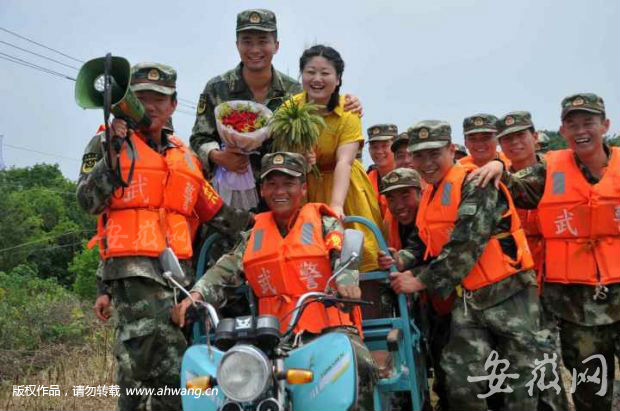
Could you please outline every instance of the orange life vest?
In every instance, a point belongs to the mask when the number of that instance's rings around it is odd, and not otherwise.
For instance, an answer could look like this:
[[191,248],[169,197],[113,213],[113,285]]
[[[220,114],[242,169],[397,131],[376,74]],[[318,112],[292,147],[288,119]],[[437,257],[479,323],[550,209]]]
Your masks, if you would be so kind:
[[517,208],[516,210],[519,216],[523,228],[525,232],[528,244],[534,263],[534,267],[539,275],[542,269],[542,265],[544,261],[544,241],[540,229],[538,219],[538,210],[533,210],[521,209]]
[[[192,257],[192,234],[195,217],[194,208],[204,181],[199,161],[177,137],[168,138],[177,147],[169,148],[163,155],[150,148],[138,133],[134,132],[130,138],[136,150],[136,156],[134,173],[129,187],[116,189],[106,210],[99,216],[97,237],[102,259],[127,256],[141,256],[158,257],[166,246],[170,246],[180,260]],[[127,178],[131,164],[130,153],[125,145],[121,151],[120,164],[123,176]]]
[[[291,318],[291,313],[301,295],[310,291],[323,291],[332,272],[328,249],[322,233],[322,215],[336,216],[325,204],[309,203],[302,207],[293,226],[284,239],[281,235],[271,212],[261,213],[255,216],[255,222],[243,258],[245,276],[258,298],[259,313],[275,315],[279,319],[281,331],[285,331]],[[320,333],[324,328],[345,325],[356,325],[361,334],[361,319],[359,307],[355,307],[351,315],[334,307],[327,308],[321,303],[311,303],[304,311],[295,331],[306,330],[313,333]]]
[[387,239],[388,247],[398,250],[402,249],[403,245],[400,238],[399,228],[399,224],[397,220],[390,211],[389,208],[386,212],[384,219],[384,227],[387,234]]
[[601,180],[596,185],[589,184],[577,166],[572,150],[551,151],[546,154],[547,168],[545,190],[538,208],[542,234],[545,240],[545,281],[550,282],[587,284],[592,285],[616,283],[620,282],[620,148],[613,147],[608,167]]
[[[417,224],[420,237],[426,246],[426,257],[437,257],[444,246],[449,240],[456,221],[458,217],[458,208],[460,204],[462,186],[466,176],[475,167],[456,164],[451,169],[440,184],[433,196],[433,186],[429,185],[424,191],[417,217]],[[513,236],[518,251],[515,260],[503,253],[499,240],[496,236],[491,237],[480,257],[473,268],[463,281],[463,286],[468,290],[475,290],[500,281],[512,275],[533,267],[533,262],[524,233],[512,200],[505,186],[500,183],[500,188],[508,200],[509,208],[505,216],[511,215],[511,225],[510,232],[505,234]]]
[[[468,155],[456,161],[462,165],[469,165],[473,166],[477,168],[478,167],[475,163],[472,156]],[[496,158],[503,162],[505,169],[507,170],[511,167],[511,162],[506,155],[502,152],[498,152],[498,157]]]
[[379,185],[379,181],[380,177],[377,169],[373,169],[367,174],[370,180],[376,194],[382,217],[385,216],[388,209],[387,204],[387,200],[386,195],[380,194]]

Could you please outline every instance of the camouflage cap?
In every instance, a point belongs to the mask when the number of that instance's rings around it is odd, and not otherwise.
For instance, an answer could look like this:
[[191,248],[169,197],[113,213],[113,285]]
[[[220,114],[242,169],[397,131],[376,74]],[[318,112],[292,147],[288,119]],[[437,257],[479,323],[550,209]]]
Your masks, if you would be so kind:
[[455,150],[455,152],[465,154],[463,155],[468,155],[467,149],[464,145],[458,144],[454,144]]
[[406,188],[410,187],[421,188],[420,177],[418,173],[414,170],[409,168],[397,168],[385,175],[382,179],[382,183],[383,187],[380,194],[384,194],[390,191],[402,188]]
[[498,132],[498,139],[509,134],[532,128],[534,130],[534,125],[531,118],[531,114],[526,111],[514,111],[507,114],[498,120],[497,124]]
[[276,21],[276,16],[272,11],[264,9],[251,9],[240,12],[237,16],[237,21],[236,32],[238,33],[242,31],[255,30],[269,32],[273,32],[277,30]]
[[451,127],[447,122],[436,120],[425,120],[419,122],[412,127],[408,129],[407,133],[409,137],[409,142],[408,151],[413,152],[423,150],[443,147],[451,143]]
[[480,113],[475,115],[465,118],[463,122],[463,130],[465,135],[480,132],[497,132],[497,117],[491,114]]
[[538,137],[537,141],[539,145],[544,146],[548,145],[550,143],[550,139],[548,135],[546,133],[542,132],[538,132]]
[[561,104],[562,108],[561,118],[563,121],[567,114],[574,111],[585,111],[593,113],[605,115],[605,108],[603,99],[595,94],[591,93],[581,93],[569,96],[563,99]]
[[148,90],[167,95],[173,95],[176,91],[176,82],[177,74],[174,68],[163,64],[153,63],[138,63],[131,68],[131,90],[135,92]]
[[398,135],[398,130],[396,125],[392,124],[380,124],[371,126],[367,129],[368,137],[368,142],[381,141],[391,140]]
[[273,171],[278,171],[296,177],[300,177],[306,174],[306,161],[304,156],[300,154],[288,152],[278,152],[267,154],[261,159],[261,171],[260,178],[264,179],[267,175]]
[[409,136],[406,131],[402,133],[398,134],[399,135],[395,138],[390,147],[392,152],[396,152],[403,144],[408,146],[409,140]]

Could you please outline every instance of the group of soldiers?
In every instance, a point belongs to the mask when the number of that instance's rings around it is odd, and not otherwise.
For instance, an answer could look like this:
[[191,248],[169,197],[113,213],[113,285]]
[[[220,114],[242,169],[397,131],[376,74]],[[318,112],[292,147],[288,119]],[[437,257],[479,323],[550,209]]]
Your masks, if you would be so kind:
[[[450,124],[435,120],[420,121],[400,135],[395,124],[381,124],[368,128],[368,149],[375,165],[367,172],[375,190],[391,252],[381,253],[377,263],[382,268],[397,267],[390,280],[391,292],[421,295],[430,362],[434,369],[434,387],[441,410],[568,410],[566,392],[532,387],[528,382],[536,372],[538,359],[560,357],[574,374],[573,400],[577,410],[610,410],[615,360],[620,351],[620,151],[603,143],[609,127],[602,98],[586,92],[567,97],[561,103],[561,129],[569,149],[545,153],[544,139],[536,132],[530,112],[515,111],[498,118],[490,114],[477,114],[464,119],[465,147],[453,144]],[[102,127],[85,149],[77,191],[78,201],[86,211],[99,215],[98,232],[91,244],[98,243],[102,260],[98,272],[95,314],[105,322],[113,303],[117,314],[117,381],[121,388],[119,410],[180,409],[180,397],[168,395],[127,396],[126,388],[179,386],[180,361],[187,343],[181,330],[191,299],[177,303],[174,289],[164,277],[160,253],[169,247],[176,253],[186,274],[183,286],[193,284],[192,255],[204,223],[235,246],[191,288],[192,296],[220,307],[228,301],[228,289],[247,281],[259,298],[261,313],[281,314],[291,308],[276,297],[291,290],[290,275],[303,272],[303,281],[295,281],[296,293],[321,287],[339,263],[343,227],[338,215],[322,204],[305,204],[307,161],[296,153],[272,153],[269,140],[250,156],[223,145],[215,126],[214,107],[228,100],[253,100],[276,110],[289,95],[303,91],[298,82],[273,68],[271,61],[279,46],[275,13],[255,8],[237,14],[237,48],[242,62],[234,69],[209,81],[200,97],[189,148],[174,134],[169,125],[176,105],[176,70],[163,64],[141,63],[132,68],[131,87],[143,104],[152,122],[149,127],[132,131],[122,118]],[[298,326],[311,337],[337,326],[354,344],[360,370],[358,409],[372,409],[372,389],[381,368],[361,341],[359,309],[315,308]],[[257,182],[256,197],[245,210],[229,206],[209,182],[215,167],[241,172],[250,165]],[[486,398],[494,384],[485,378],[492,356],[509,362],[510,388]],[[344,297],[363,298],[356,270],[347,270],[333,282],[332,291]],[[134,152],[102,143],[106,126],[114,137],[132,142]],[[606,364],[596,385],[590,358],[599,354]],[[360,100],[348,96],[348,111],[361,112]],[[274,264],[287,270],[264,277]],[[131,183],[125,188],[118,177],[132,174]],[[601,396],[601,380],[608,386]]]

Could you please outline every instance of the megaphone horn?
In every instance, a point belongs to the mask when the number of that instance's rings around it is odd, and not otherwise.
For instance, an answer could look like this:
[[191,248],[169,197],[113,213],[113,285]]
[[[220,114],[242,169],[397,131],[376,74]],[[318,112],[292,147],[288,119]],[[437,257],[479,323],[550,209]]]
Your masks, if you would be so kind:
[[[131,68],[127,59],[112,55],[109,71],[111,90],[110,110],[116,117],[125,119],[133,123],[137,126],[148,127],[151,122],[145,112],[144,107],[130,88]],[[104,107],[105,65],[106,57],[89,60],[81,68],[76,79],[75,92],[75,100],[79,106],[85,109]]]

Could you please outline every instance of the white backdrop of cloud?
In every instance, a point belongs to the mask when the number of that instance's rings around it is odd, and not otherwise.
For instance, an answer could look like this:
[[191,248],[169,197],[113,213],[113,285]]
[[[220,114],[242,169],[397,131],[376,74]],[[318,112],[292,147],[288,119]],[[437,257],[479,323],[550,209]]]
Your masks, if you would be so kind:
[[[275,68],[297,78],[298,61],[303,49],[318,43],[331,45],[341,52],[346,64],[342,90],[359,96],[364,106],[364,128],[379,122],[394,122],[402,131],[421,119],[442,119],[451,122],[455,142],[462,142],[462,118],[481,111],[501,115],[516,108],[530,110],[538,128],[558,129],[561,99],[566,95],[588,90],[604,96],[614,132],[620,107],[620,2],[613,0],[522,0],[518,2],[495,0],[309,1],[209,1],[205,0],[161,1],[1,0],[0,5],[0,26],[82,60],[103,56],[108,50],[133,62],[154,61],[170,64],[177,69],[179,98],[195,103],[207,80],[235,66],[239,60],[235,45],[236,13],[247,8],[270,8],[277,13],[281,49],[274,59]],[[67,178],[76,179],[84,147],[102,120],[100,110],[81,110],[74,102],[73,82],[0,59],[0,135],[4,135],[4,158],[8,166],[26,166],[41,162],[58,162]],[[78,71],[15,49],[8,42],[79,68],[80,64],[0,30],[0,56],[12,55],[75,77]],[[190,108],[182,106],[174,116],[175,130],[188,142],[195,116]]]

